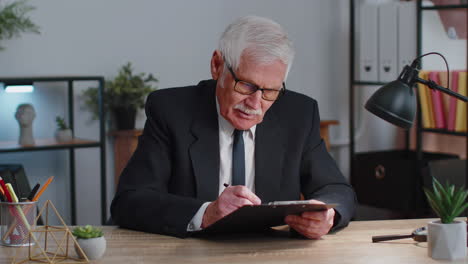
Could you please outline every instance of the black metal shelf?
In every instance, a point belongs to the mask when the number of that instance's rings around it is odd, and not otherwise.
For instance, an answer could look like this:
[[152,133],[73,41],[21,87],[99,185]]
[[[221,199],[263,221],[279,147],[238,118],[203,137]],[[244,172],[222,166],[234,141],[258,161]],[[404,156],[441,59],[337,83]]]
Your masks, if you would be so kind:
[[[365,152],[356,151],[355,132],[355,124],[356,120],[355,115],[356,107],[355,92],[360,88],[357,86],[369,85],[382,86],[386,84],[382,82],[375,82],[356,80],[355,70],[356,68],[355,48],[356,38],[356,18],[355,9],[360,2],[357,0],[350,0],[350,11],[349,9],[350,28],[349,51],[350,51],[349,62],[349,128],[350,142],[349,146],[350,160],[351,184],[356,185],[356,179],[364,177],[369,183],[371,177],[378,175],[370,175],[362,176],[362,171],[358,173],[358,166],[371,166],[373,161],[369,160],[363,160]],[[406,152],[411,153],[411,158],[403,157],[400,160],[399,157],[392,157],[387,160],[380,156],[392,154],[390,153],[368,153],[367,158],[371,155],[382,154],[376,158],[378,164],[382,164],[383,161],[388,162],[393,170],[401,168],[397,164],[406,164],[405,170],[401,174],[409,170],[408,167],[415,168],[413,175],[420,173],[423,166],[425,155],[422,143],[424,134],[433,133],[461,137],[468,137],[468,132],[449,131],[445,129],[431,129],[422,127],[420,111],[417,111],[417,118],[415,143],[416,146],[414,152],[410,147],[410,134],[407,130],[405,133],[405,140]],[[424,11],[437,10],[451,10],[464,8],[468,8],[468,4],[431,6],[433,7],[422,6],[422,0],[417,0],[416,5],[415,22],[417,26],[417,34],[415,38],[417,42],[415,48],[417,55],[421,55],[422,47],[422,16]],[[401,178],[408,185],[422,186],[422,176],[421,177]],[[414,196],[414,204],[418,204],[422,198]],[[468,182],[468,159],[467,162],[466,182]],[[467,141],[466,152],[468,154],[468,139]],[[358,162],[358,158],[361,158],[361,163]],[[384,208],[384,205],[377,206]],[[419,102],[418,109],[420,109]]]
[[436,10],[453,9],[463,9],[468,8],[468,4],[459,4],[457,5],[444,5],[426,6],[422,6],[421,9],[424,10]]
[[74,105],[73,94],[75,81],[96,81],[98,84],[98,101],[99,133],[99,141],[74,138],[71,142],[59,143],[52,139],[37,139],[35,145],[21,146],[14,142],[5,142],[0,141],[0,153],[53,150],[68,150],[70,163],[70,188],[71,224],[76,226],[76,204],[75,177],[75,149],[97,147],[100,151],[100,173],[101,195],[101,221],[104,225],[107,220],[107,207],[106,160],[105,129],[103,99],[104,77],[100,76],[19,76],[15,77],[0,77],[0,83],[17,83],[56,82],[66,82],[68,90],[68,116],[70,129],[74,130]]
[[423,128],[422,127],[421,132],[427,132],[441,134],[451,135],[458,136],[468,136],[468,134],[465,132],[461,132],[451,131],[443,129],[435,129],[427,128]]
[[102,144],[98,141],[89,140],[83,139],[78,139],[76,138],[69,142],[65,142],[61,143],[57,142],[53,139],[42,139],[36,140],[36,144],[32,145],[19,145],[15,142],[9,141],[0,141],[0,153],[2,153],[32,151],[56,150],[81,148],[98,147]]
[[17,77],[0,77],[0,82],[54,82],[75,81],[98,81],[103,80],[103,76],[41,76],[33,77],[29,76],[25,77],[23,76],[19,76]]

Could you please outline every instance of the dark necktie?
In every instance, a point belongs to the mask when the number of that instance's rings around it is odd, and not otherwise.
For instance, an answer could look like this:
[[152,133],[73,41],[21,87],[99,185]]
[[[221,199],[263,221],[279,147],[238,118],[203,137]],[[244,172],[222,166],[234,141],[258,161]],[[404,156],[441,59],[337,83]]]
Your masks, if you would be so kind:
[[245,185],[245,157],[244,148],[243,133],[244,131],[235,129],[234,134],[233,148],[232,157],[232,185]]

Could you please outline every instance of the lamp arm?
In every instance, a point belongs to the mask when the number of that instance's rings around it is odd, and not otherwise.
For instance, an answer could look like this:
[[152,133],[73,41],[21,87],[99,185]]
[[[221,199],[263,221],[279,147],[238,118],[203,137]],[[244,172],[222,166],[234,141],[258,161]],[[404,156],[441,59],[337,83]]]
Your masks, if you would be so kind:
[[438,90],[451,96],[456,97],[456,98],[465,102],[468,102],[468,97],[462,95],[451,90],[441,86],[431,80],[427,80],[416,77],[415,79],[417,83],[418,82],[428,86],[429,88]]

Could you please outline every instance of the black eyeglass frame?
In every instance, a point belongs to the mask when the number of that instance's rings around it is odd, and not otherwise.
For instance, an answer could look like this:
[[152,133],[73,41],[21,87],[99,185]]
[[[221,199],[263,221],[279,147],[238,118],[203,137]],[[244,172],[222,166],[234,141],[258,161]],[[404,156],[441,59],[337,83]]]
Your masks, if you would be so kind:
[[[226,65],[232,76],[235,81],[234,88],[235,91],[242,94],[246,95],[250,95],[256,93],[259,89],[262,93],[262,99],[266,100],[267,101],[276,101],[285,93],[286,89],[285,82],[282,83],[283,86],[278,90],[277,89],[265,88],[260,88],[258,85],[254,84],[238,79],[234,72],[232,68],[229,64],[226,64]],[[244,93],[237,90],[236,91],[236,87],[238,82],[242,82],[247,84],[251,86],[256,89],[250,93]],[[265,98],[265,94],[264,91],[276,91],[278,92],[278,96],[273,100]]]

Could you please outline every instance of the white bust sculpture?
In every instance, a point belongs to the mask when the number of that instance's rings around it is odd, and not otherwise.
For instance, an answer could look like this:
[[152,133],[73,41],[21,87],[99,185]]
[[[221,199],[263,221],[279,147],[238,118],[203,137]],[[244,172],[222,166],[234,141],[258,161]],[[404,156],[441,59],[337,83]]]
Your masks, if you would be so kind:
[[34,108],[31,104],[22,104],[17,107],[17,110],[15,114],[15,117],[18,122],[20,127],[20,131],[19,144],[22,145],[32,145],[35,143],[34,140],[32,126],[33,120],[35,119],[36,115]]

